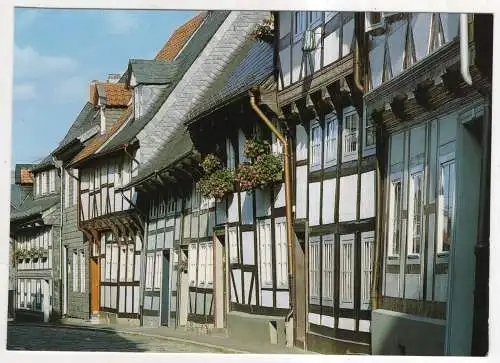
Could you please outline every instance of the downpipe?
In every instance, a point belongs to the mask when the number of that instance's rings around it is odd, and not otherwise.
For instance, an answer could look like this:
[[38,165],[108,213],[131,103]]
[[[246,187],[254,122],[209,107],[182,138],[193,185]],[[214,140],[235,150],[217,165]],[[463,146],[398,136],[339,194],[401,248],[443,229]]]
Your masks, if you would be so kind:
[[461,75],[464,80],[468,85],[472,85],[472,78],[469,69],[470,65],[469,52],[469,47],[468,24],[468,14],[460,14],[460,63]]
[[291,339],[287,343],[288,346],[293,346],[294,336],[293,325],[295,290],[293,275],[293,243],[292,198],[290,162],[290,157],[288,139],[281,133],[277,129],[257,105],[255,99],[255,95],[253,91],[250,91],[250,105],[264,123],[270,130],[281,142],[283,146],[284,161],[285,183],[286,216],[287,222],[288,258],[288,277],[290,293],[290,297],[289,302],[290,306],[290,310],[286,317],[286,321],[292,324],[290,328],[291,332]]

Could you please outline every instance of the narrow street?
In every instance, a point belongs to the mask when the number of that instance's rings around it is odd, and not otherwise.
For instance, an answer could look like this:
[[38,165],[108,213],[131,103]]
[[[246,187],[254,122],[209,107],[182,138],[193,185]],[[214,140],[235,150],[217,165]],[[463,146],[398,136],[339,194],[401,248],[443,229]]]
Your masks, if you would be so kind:
[[111,331],[101,331],[89,329],[73,329],[62,327],[49,326],[45,327],[32,325],[9,324],[7,338],[7,350],[59,351],[99,351],[122,352],[191,353],[225,353],[224,351],[199,345],[146,336],[128,334]]

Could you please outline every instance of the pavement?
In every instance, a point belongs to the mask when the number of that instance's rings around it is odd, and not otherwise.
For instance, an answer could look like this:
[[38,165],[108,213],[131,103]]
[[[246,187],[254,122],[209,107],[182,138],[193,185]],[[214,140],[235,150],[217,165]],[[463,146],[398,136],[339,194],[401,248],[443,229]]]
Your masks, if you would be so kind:
[[290,348],[269,344],[254,344],[250,341],[242,341],[220,334],[201,334],[195,331],[188,331],[184,328],[159,327],[153,328],[137,327],[121,324],[97,324],[77,319],[66,319],[56,324],[44,323],[8,323],[7,350],[43,350],[76,351],[155,352],[184,353],[271,354],[312,354],[297,348]]

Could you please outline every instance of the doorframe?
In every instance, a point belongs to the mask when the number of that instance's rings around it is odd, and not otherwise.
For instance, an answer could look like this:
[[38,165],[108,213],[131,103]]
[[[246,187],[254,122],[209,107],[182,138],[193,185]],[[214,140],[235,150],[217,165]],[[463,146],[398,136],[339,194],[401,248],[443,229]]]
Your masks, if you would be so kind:
[[[171,308],[170,306],[171,302],[169,298],[167,308],[167,323],[163,324],[162,316],[163,310],[164,283],[165,276],[164,275],[165,259],[167,255],[169,275],[168,276],[167,293],[171,292],[170,291],[171,281],[171,270],[170,268],[172,255],[171,257],[170,249],[166,248],[161,250],[162,254],[161,273],[162,273],[161,278],[160,300],[159,313],[159,326],[165,326],[170,327],[170,316]],[[154,272],[158,273],[158,269]]]

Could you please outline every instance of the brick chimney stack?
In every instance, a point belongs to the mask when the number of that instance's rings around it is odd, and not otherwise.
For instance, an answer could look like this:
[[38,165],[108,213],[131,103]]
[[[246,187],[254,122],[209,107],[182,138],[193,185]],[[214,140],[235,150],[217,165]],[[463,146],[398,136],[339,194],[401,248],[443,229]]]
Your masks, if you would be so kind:
[[97,89],[96,85],[100,82],[97,80],[93,80],[90,82],[89,91],[89,102],[90,102],[95,105],[97,105],[98,101],[98,96]]

